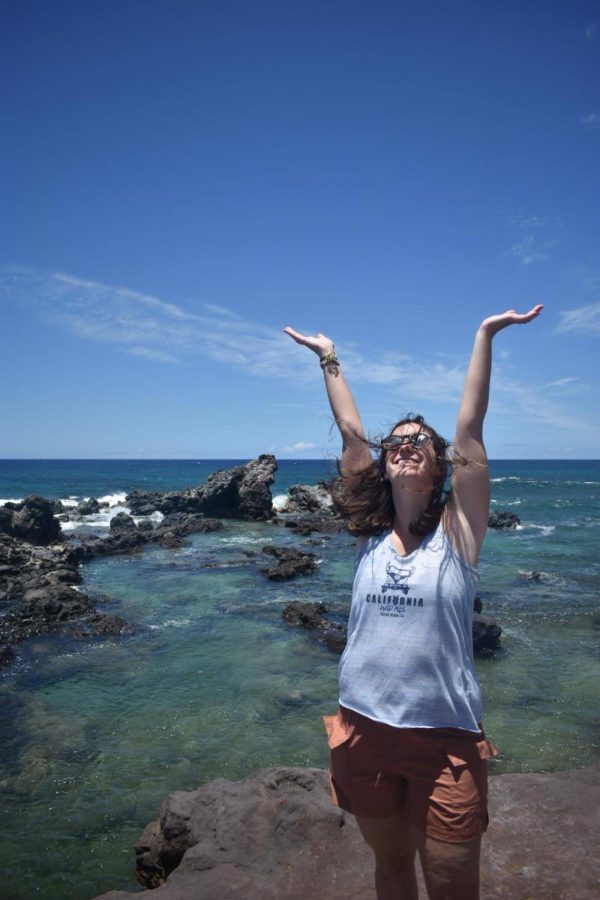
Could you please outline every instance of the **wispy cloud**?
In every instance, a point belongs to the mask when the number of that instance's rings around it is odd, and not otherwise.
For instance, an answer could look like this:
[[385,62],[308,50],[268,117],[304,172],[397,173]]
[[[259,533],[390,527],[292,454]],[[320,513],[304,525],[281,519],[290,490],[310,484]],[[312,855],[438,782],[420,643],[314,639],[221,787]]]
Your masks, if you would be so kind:
[[600,336],[600,302],[583,306],[561,313],[561,320],[554,333],[574,333]]
[[588,128],[595,128],[600,127],[600,115],[594,111],[590,113],[581,117],[579,121],[583,125]]
[[510,212],[508,216],[509,223],[521,228],[538,228],[550,225],[560,224],[560,220],[558,216],[554,215],[550,216],[544,216],[527,213],[524,208],[519,208]]
[[547,388],[556,387],[563,387],[574,383],[579,381],[579,378],[575,377],[567,377],[546,384],[542,386],[543,389]]
[[[42,274],[29,270],[3,269],[0,273],[0,290],[8,300],[25,303],[48,320],[67,329],[78,339],[98,341],[133,356],[158,364],[188,363],[199,357],[208,360],[218,367],[232,368],[252,377],[276,378],[283,383],[298,385],[318,382],[322,376],[314,354],[295,344],[277,328],[267,327],[222,306],[204,302],[185,308],[173,302],[127,288],[111,286],[61,273]],[[385,395],[393,401],[394,396],[418,405],[423,402],[457,404],[460,397],[467,361],[433,353],[401,354],[391,349],[379,348],[376,357],[362,353],[355,343],[338,342],[337,349],[349,379],[355,386],[385,388]],[[516,412],[536,422],[562,426],[570,422],[569,414],[535,388],[509,376],[500,352],[494,378],[495,407],[513,416]],[[600,303],[564,313],[558,331],[579,331],[600,333]],[[300,441],[285,450],[291,452],[315,449],[309,441]],[[573,379],[565,377],[544,387],[558,387],[572,383]]]
[[546,251],[556,242],[541,242],[536,239],[534,235],[528,235],[516,243],[509,249],[505,255],[518,259],[521,264],[526,265],[548,259],[548,254]]
[[598,22],[593,22],[585,28],[585,32],[586,38],[589,43],[593,43],[597,39],[598,35]]

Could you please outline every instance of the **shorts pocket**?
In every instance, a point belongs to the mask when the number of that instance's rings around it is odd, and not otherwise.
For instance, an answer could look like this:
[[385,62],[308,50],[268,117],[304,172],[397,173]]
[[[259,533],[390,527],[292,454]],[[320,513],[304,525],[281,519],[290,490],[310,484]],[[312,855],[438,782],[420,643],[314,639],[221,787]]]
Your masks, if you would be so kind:
[[451,748],[451,750],[447,750],[445,754],[451,767],[454,769],[469,765],[478,760],[484,760],[498,756],[498,751],[493,743],[484,736],[477,741]]
[[337,715],[331,716],[323,716],[323,721],[327,735],[329,749],[333,750],[340,746],[351,739],[354,729],[343,722],[339,713]]

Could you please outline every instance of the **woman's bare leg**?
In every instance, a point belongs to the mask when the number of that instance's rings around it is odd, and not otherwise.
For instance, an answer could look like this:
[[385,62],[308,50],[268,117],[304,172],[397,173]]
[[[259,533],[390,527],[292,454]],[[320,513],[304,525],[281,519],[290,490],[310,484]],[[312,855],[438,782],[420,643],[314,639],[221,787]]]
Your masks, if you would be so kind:
[[383,818],[356,816],[357,823],[366,842],[374,850],[376,867],[375,878],[377,900],[418,900],[418,891],[415,870],[416,845],[406,814],[402,813]]
[[413,838],[418,849],[428,894],[430,900],[479,900],[479,863],[481,838],[479,837],[464,843],[452,843],[435,840],[413,828]]

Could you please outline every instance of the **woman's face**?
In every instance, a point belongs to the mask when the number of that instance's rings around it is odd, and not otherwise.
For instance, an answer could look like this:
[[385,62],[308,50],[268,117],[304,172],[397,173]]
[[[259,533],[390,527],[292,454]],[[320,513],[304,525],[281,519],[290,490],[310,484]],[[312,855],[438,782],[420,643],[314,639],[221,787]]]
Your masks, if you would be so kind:
[[[386,452],[385,467],[385,476],[392,484],[397,480],[400,484],[413,485],[415,488],[429,490],[433,488],[436,471],[436,464],[434,443],[432,439],[420,446],[418,441],[424,441],[424,438],[418,438],[413,443],[406,441],[395,446],[391,446]],[[409,437],[415,435],[422,435],[431,438],[429,430],[415,423],[411,422],[397,426],[389,437],[391,438],[390,445],[393,445],[393,436]]]

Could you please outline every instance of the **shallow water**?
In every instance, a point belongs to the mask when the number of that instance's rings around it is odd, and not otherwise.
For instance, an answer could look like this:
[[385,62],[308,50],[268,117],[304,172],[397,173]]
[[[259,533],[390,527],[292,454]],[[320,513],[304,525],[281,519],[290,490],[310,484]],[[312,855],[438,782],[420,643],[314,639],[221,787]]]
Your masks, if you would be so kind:
[[[135,633],[123,638],[76,640],[54,634],[20,646],[16,663],[2,673],[0,681],[3,751],[0,763],[3,815],[0,863],[11,880],[11,898],[87,898],[111,888],[135,890],[133,846],[147,822],[156,817],[161,800],[172,790],[194,788],[216,777],[239,778],[259,767],[273,764],[326,766],[327,749],[319,718],[336,708],[338,657],[283,623],[280,610],[290,599],[325,600],[333,612],[348,610],[354,543],[344,534],[310,547],[322,561],[316,575],[281,584],[270,582],[256,570],[256,561],[243,553],[273,542],[307,545],[289,530],[267,524],[227,523],[224,532],[192,536],[188,547],[176,549],[149,548],[139,555],[93,561],[85,567],[85,587],[110,596],[103,608],[139,625]],[[600,464],[503,463],[492,466],[494,508],[516,511],[524,526],[515,532],[489,532],[480,565],[484,612],[495,615],[504,630],[502,651],[493,659],[476,662],[484,693],[486,730],[501,751],[491,771],[549,771],[591,764],[600,758],[597,715],[600,619],[597,608]],[[321,477],[314,463],[302,469],[306,481]],[[531,570],[541,573],[539,582],[525,580]]]

